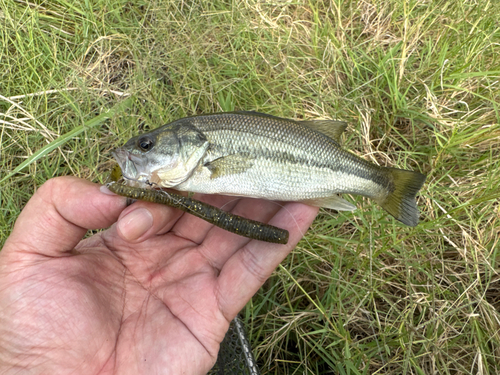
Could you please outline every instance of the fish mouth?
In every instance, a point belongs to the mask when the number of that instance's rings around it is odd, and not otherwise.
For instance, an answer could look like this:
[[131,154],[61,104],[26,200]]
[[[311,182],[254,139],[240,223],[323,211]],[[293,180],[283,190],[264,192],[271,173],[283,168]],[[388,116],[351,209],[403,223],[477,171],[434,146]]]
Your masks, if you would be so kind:
[[134,181],[141,183],[147,182],[145,176],[144,178],[145,163],[144,159],[133,154],[123,148],[119,148],[112,152],[113,156],[122,170],[122,175],[125,180]]

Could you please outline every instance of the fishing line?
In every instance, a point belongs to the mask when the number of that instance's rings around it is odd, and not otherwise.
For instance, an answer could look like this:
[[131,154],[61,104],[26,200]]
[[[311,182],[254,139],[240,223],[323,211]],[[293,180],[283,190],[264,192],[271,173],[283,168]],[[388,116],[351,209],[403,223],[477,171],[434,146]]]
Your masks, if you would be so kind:
[[234,198],[227,202],[223,204],[220,208],[222,209],[229,204],[235,201],[237,201],[241,200],[241,197],[237,197],[239,198]]
[[[303,232],[298,224],[298,223],[294,216],[291,212],[285,205],[275,201],[268,201],[275,204],[282,209],[284,209],[287,213],[292,219],[297,228],[300,233],[302,238],[311,246],[313,245],[305,238],[305,232]],[[291,203],[301,203],[299,202],[288,202]],[[275,215],[273,217],[277,215],[275,213]]]

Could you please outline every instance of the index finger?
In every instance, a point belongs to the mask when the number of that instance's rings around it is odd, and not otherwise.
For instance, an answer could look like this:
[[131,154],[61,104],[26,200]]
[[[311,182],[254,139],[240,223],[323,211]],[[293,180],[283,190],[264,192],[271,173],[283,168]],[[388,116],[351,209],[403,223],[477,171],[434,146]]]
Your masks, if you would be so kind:
[[120,213],[126,207],[126,198],[101,193],[99,185],[79,178],[66,176],[50,179],[40,187],[26,205],[16,221],[13,231],[7,240],[2,251],[6,253],[18,251],[43,254],[49,256],[60,256],[65,252],[72,251],[89,229],[100,229],[108,227],[116,221]]

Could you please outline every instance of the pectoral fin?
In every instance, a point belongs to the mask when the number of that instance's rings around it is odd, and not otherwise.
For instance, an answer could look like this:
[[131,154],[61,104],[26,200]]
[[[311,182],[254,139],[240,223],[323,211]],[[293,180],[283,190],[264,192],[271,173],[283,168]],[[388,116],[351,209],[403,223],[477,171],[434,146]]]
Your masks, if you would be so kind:
[[303,203],[313,206],[334,209],[338,211],[352,211],[356,209],[354,205],[342,198],[336,195],[324,198],[319,198],[300,201]]
[[218,158],[214,160],[204,164],[204,166],[210,170],[211,174],[210,178],[214,179],[222,176],[229,175],[239,174],[244,172],[253,166],[253,161],[254,160],[243,154],[235,154]]

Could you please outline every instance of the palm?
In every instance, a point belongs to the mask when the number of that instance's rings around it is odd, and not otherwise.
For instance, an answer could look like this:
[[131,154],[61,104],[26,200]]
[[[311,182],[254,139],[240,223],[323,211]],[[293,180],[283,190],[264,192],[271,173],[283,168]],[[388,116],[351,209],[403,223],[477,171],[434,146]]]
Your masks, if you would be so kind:
[[[74,229],[75,240],[62,241],[62,251],[39,251],[16,235],[19,223],[1,254],[0,265],[10,263],[9,272],[0,271],[0,291],[5,284],[11,287],[0,293],[0,351],[27,353],[19,361],[43,372],[50,368],[52,373],[174,373],[203,374],[214,364],[219,346],[231,320],[291,248],[315,215],[315,209],[293,204],[283,217],[293,215],[297,222],[292,224],[290,246],[264,244],[233,235],[189,215],[182,215],[177,211],[143,202],[134,204],[149,208],[154,218],[154,227],[136,241],[126,241],[116,224],[109,229],[78,243],[86,228],[105,226],[114,221],[123,209],[123,199],[100,194],[96,200],[110,207],[86,218],[80,211],[75,214],[81,222]],[[249,200],[238,203],[234,210],[259,220],[268,220],[276,214],[277,206]],[[79,180],[70,180],[79,189],[90,189],[94,195],[96,187]],[[222,197],[209,197],[214,203],[220,205],[230,200]],[[3,327],[4,319],[12,319],[8,330]],[[121,216],[134,209],[130,206]],[[233,201],[226,208],[236,205]],[[13,289],[17,298],[12,298]]]

